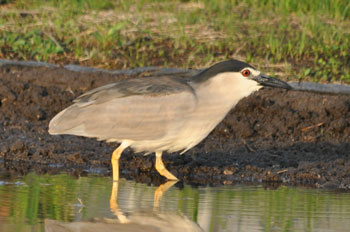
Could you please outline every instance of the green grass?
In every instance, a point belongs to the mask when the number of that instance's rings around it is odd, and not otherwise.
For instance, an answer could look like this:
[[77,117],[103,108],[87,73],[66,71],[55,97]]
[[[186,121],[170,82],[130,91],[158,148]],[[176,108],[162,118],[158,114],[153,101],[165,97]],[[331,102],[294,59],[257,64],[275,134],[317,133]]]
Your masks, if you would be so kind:
[[266,72],[279,76],[284,79],[299,79],[325,82],[336,81],[350,83],[350,2],[346,0],[311,0],[307,1],[295,0],[191,1],[175,1],[135,0],[129,1],[69,0],[35,0],[29,1],[20,0],[16,1],[7,1],[1,5],[0,24],[0,58],[26,60],[37,60],[58,63],[74,63],[105,68],[127,68],[150,65],[189,68],[204,67],[227,58],[237,58],[251,63]]

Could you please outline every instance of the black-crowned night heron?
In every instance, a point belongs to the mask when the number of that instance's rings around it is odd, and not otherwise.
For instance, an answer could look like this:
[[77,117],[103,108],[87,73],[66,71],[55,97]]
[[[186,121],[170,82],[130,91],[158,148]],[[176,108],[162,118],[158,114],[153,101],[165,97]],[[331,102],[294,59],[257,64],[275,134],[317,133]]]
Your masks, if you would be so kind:
[[76,99],[73,104],[56,115],[49,124],[49,134],[68,134],[95,138],[109,142],[119,142],[120,146],[112,154],[113,181],[117,181],[119,177],[119,158],[125,148],[131,147],[138,152],[155,152],[156,156],[155,166],[157,171],[169,180],[177,180],[177,178],[167,170],[162,161],[162,151],[175,152],[180,150],[182,154],[196,145],[205,138],[235,105],[243,98],[265,86],[289,89],[291,88],[288,84],[280,80],[266,76],[247,63],[235,60],[228,60],[214,65],[187,80],[179,78],[165,77],[150,77],[124,80],[97,88],[87,92]]

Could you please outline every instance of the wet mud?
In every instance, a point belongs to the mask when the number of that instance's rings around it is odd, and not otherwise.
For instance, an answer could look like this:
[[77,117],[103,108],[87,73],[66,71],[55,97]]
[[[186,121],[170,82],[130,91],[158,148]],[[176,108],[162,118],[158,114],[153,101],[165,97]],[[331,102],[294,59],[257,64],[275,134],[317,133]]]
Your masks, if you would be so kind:
[[[323,94],[297,91],[289,91],[266,88],[240,101],[237,105],[205,140],[183,155],[173,154],[164,154],[164,162],[168,169],[185,183],[196,185],[214,184],[233,184],[243,182],[287,184],[288,185],[305,185],[321,188],[350,188],[350,95]],[[78,176],[90,174],[111,176],[110,156],[118,144],[112,143],[108,144],[94,139],[66,135],[52,136],[47,133],[49,120],[57,113],[71,104],[72,100],[87,90],[125,78],[133,78],[132,75],[101,72],[77,72],[58,67],[31,67],[8,65],[1,65],[0,73],[0,171],[9,175],[22,175],[34,170],[39,173],[54,173],[65,171]],[[132,150],[126,149],[120,159],[121,177],[149,183],[160,183],[165,180],[154,169],[155,155],[134,154]],[[150,75],[146,72],[137,75]]]

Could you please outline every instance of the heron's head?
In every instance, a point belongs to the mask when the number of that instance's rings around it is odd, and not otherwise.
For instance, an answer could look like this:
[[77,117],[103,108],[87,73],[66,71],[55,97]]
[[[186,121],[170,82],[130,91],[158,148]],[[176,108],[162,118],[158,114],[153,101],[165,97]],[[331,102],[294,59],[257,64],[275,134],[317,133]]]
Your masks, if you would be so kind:
[[252,66],[244,62],[232,59],[218,63],[207,69],[206,69],[194,77],[194,82],[200,83],[204,83],[208,81],[213,78],[222,78],[227,84],[229,80],[233,80],[234,84],[240,85],[239,87],[243,88],[258,89],[265,86],[277,88],[290,89],[292,87],[285,82],[280,80],[263,74]]

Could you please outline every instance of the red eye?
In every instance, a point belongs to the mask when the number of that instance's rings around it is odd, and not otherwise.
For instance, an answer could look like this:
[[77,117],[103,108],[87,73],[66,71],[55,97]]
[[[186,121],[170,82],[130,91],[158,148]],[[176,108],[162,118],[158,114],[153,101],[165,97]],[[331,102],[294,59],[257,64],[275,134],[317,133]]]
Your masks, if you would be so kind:
[[244,77],[248,77],[250,74],[250,70],[246,69],[241,72]]

